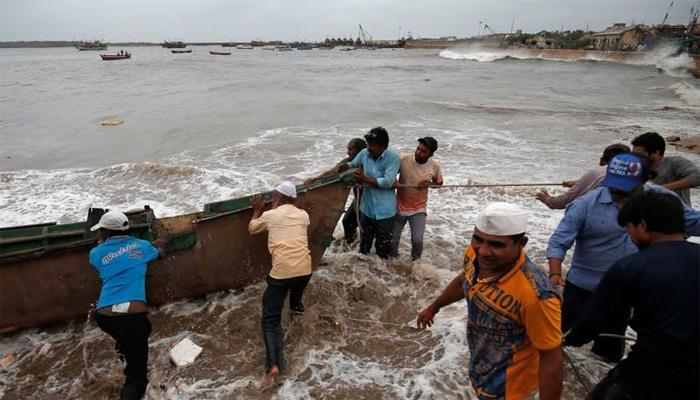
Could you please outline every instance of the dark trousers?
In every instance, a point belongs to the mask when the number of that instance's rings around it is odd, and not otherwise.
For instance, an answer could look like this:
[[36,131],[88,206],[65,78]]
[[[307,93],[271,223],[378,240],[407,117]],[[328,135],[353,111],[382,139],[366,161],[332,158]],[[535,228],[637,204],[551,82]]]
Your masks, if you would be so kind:
[[681,387],[671,382],[665,382],[653,374],[650,376],[644,376],[629,370],[624,366],[624,361],[610,371],[603,380],[599,382],[587,396],[585,400],[645,400],[686,399],[696,399],[700,398],[700,390],[696,387]]
[[[592,294],[592,292],[581,288],[567,281],[563,293],[562,315],[561,326],[562,332],[566,332],[571,329],[584,308],[585,304]],[[620,361],[624,354],[625,344],[624,340],[618,338],[600,337],[595,339],[592,352],[615,362]],[[626,330],[630,319],[630,314],[627,317],[610,324],[602,333],[607,333],[621,335],[625,335]]]
[[346,210],[345,214],[342,220],[342,224],[344,229],[345,239],[348,243],[352,243],[355,239],[357,235],[358,222],[357,213],[355,206],[355,202],[353,202],[350,207]]
[[267,287],[263,295],[262,302],[262,318],[261,323],[266,350],[266,372],[269,372],[270,367],[274,365],[278,366],[281,373],[284,369],[283,348],[284,337],[281,325],[281,318],[284,307],[284,301],[289,291],[290,297],[290,309],[301,303],[304,290],[309,282],[311,275],[307,275],[286,279],[277,279],[267,276]]
[[148,352],[148,338],[152,329],[151,324],[146,313],[138,313],[113,316],[104,316],[96,313],[96,321],[101,330],[108,334],[116,340],[115,348],[120,359],[127,361],[124,371],[126,379],[120,393],[120,400],[137,400],[143,397],[148,383],[147,374]]
[[377,255],[381,258],[387,259],[390,253],[393,228],[393,217],[376,220],[369,217],[362,213],[360,222],[363,230],[361,234],[360,248],[359,251],[363,254],[369,254],[373,243],[374,243]]

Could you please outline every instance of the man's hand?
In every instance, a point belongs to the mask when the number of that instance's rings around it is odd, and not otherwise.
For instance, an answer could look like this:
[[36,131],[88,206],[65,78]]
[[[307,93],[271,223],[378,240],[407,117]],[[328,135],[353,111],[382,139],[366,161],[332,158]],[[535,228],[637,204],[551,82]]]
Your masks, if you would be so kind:
[[355,182],[359,184],[363,184],[365,180],[365,178],[363,168],[359,167],[357,168],[356,168],[354,172],[354,176]]
[[543,203],[547,203],[545,202],[551,197],[546,189],[541,189],[541,191],[537,193],[536,192],[535,198]]
[[315,178],[309,178],[305,180],[303,184],[307,187],[309,187],[315,180]]
[[439,310],[435,310],[432,305],[426,308],[418,315],[417,320],[417,325],[419,329],[423,329],[427,327],[431,327],[433,325],[435,316]]
[[261,214],[265,208],[265,204],[261,197],[262,196],[256,195],[251,197],[251,204],[252,208],[256,214]]
[[573,187],[576,183],[576,181],[575,180],[571,180],[569,181],[564,181],[562,182],[562,186],[569,188]]
[[562,274],[558,274],[554,273],[556,274],[550,274],[550,281],[556,285],[564,287],[565,285],[565,281],[561,275]]

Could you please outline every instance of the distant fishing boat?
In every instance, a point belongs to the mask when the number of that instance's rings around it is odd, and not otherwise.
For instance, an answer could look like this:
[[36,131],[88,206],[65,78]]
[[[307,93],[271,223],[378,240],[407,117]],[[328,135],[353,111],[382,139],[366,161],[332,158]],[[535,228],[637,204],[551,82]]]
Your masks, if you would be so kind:
[[314,48],[308,45],[300,45],[295,47],[297,48],[295,49],[302,51],[308,50],[312,50]]
[[172,50],[170,51],[174,54],[179,54],[192,53],[192,52],[191,48],[190,50]]
[[85,41],[79,44],[75,45],[76,49],[80,51],[103,50],[107,50],[108,46],[104,43],[98,40],[93,40],[95,41]]
[[276,50],[276,47],[275,46],[267,45],[262,47],[262,50]]
[[231,55],[231,52],[218,52],[210,51],[208,52],[212,55],[219,55],[226,56]]
[[254,46],[250,45],[241,44],[236,46],[237,49],[253,49],[253,47]]
[[175,41],[171,42],[167,41],[164,41],[162,45],[163,48],[186,48],[187,45],[184,42],[180,41]]
[[104,60],[106,61],[115,60],[131,59],[131,54],[127,53],[123,54],[112,54],[114,55],[106,54],[99,54],[103,61]]
[[279,51],[283,52],[284,51],[291,51],[294,49],[289,46],[276,46],[276,50]]
[[339,51],[351,51],[356,50],[356,48],[352,46],[345,46],[347,47],[343,47],[339,48]]

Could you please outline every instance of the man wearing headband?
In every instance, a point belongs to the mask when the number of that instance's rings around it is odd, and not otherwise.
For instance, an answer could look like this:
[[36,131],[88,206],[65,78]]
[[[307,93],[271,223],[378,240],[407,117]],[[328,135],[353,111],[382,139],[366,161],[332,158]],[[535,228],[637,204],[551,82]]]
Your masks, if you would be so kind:
[[259,196],[252,197],[253,214],[248,228],[251,235],[268,231],[268,245],[272,260],[272,268],[267,279],[267,286],[262,299],[262,324],[263,337],[266,347],[266,363],[267,383],[274,383],[284,368],[283,346],[284,338],[281,325],[281,318],[284,307],[284,303],[288,293],[290,308],[293,315],[302,315],[305,310],[302,300],[303,294],[312,274],[311,256],[308,245],[308,227],[310,222],[308,213],[294,206],[297,194],[295,185],[290,182],[283,182],[274,189],[272,196],[272,208],[264,213],[265,204]]
[[89,262],[96,268],[103,283],[95,315],[96,321],[101,330],[113,337],[116,341],[116,348],[120,358],[126,361],[125,382],[120,392],[120,400],[136,400],[142,398],[148,385],[147,371],[148,357],[148,338],[151,332],[151,324],[147,315],[145,285],[147,263],[165,255],[163,239],[151,242],[128,236],[129,221],[126,215],[118,211],[109,211],[102,215],[98,223],[91,227],[91,231],[97,231],[98,245],[89,252]]
[[[613,158],[609,164],[602,186],[593,190],[569,204],[563,218],[550,238],[547,253],[550,280],[556,284],[564,286],[562,316],[562,331],[566,332],[573,326],[583,307],[604,274],[617,260],[639,251],[628,235],[627,230],[616,223],[619,210],[633,194],[649,190],[677,195],[661,186],[644,184],[654,176],[649,160],[644,157],[631,154],[622,154]],[[596,339],[591,351],[613,361],[619,361],[624,354],[624,342],[616,338],[603,337]],[[687,236],[700,235],[700,212],[684,204]],[[610,322],[607,333],[624,335],[628,321],[625,317]],[[576,245],[566,279],[562,277],[562,264],[567,252],[575,242]]]
[[540,400],[558,400],[561,394],[563,370],[562,366],[560,318],[561,303],[554,285],[550,283],[546,276],[526,255],[524,249],[528,241],[526,235],[528,214],[515,205],[497,202],[488,204],[478,215],[471,243],[466,249],[462,271],[433,303],[421,312],[416,320],[420,329],[432,325],[435,316],[441,308],[466,298],[468,311],[467,336],[470,356],[469,377],[479,400],[510,400],[533,399],[538,388]]

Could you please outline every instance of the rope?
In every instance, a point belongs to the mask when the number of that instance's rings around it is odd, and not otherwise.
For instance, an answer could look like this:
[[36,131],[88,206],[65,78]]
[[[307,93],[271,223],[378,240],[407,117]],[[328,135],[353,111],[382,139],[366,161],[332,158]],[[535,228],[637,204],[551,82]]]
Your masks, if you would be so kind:
[[363,232],[363,229],[360,222],[360,195],[359,197],[360,192],[360,188],[356,185],[354,187],[355,200],[354,198],[354,205],[356,217],[356,221],[359,229],[360,234],[364,233]]
[[[566,347],[562,347],[563,352],[562,353],[568,361],[578,380],[584,388],[585,392],[590,394],[590,389],[588,385],[581,376],[579,372],[577,367],[573,361],[575,358],[577,362],[579,360],[574,357],[570,353]],[[581,365],[581,368],[585,370],[590,376],[595,377],[591,372]]]
[[606,337],[617,338],[631,341],[636,342],[637,339],[632,337],[621,335],[613,334],[604,333],[597,335],[600,337]]
[[[432,189],[449,188],[478,188],[501,187],[528,187],[551,186],[562,186],[561,181],[556,183],[514,183],[492,184],[465,184],[443,185],[431,185],[428,187]],[[400,184],[399,187],[408,188],[420,188],[420,185],[414,185]]]

